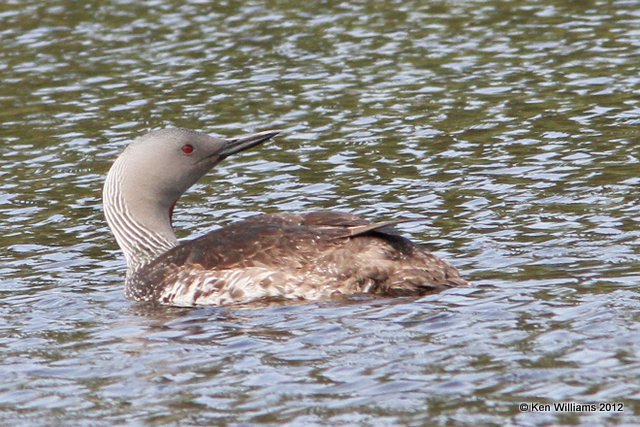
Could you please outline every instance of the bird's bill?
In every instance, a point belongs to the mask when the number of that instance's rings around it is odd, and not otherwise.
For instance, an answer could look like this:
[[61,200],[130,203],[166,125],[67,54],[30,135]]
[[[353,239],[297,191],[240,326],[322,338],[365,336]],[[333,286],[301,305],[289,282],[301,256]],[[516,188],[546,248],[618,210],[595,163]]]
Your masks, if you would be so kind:
[[265,141],[275,136],[281,132],[280,130],[269,130],[250,135],[226,140],[227,142],[218,155],[223,158],[248,149],[260,144]]

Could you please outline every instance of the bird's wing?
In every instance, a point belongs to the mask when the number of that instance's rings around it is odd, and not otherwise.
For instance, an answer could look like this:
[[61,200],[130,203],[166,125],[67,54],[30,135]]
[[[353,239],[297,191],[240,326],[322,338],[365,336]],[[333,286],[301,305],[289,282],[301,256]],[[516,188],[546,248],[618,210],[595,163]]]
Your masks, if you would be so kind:
[[294,267],[297,263],[302,264],[317,257],[322,251],[337,245],[341,245],[340,241],[346,238],[355,237],[370,233],[383,238],[398,235],[392,226],[406,220],[387,221],[372,223],[352,214],[330,211],[320,211],[301,215],[291,214],[258,215],[210,232],[196,239],[185,242],[162,255],[157,261],[176,265],[197,264],[206,269],[218,269],[281,264]]

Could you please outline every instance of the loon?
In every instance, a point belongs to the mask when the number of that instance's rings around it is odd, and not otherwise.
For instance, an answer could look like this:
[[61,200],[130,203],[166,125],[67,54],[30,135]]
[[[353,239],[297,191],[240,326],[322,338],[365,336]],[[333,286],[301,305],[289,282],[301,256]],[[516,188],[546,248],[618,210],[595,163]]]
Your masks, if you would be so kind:
[[107,222],[127,261],[125,296],[131,299],[165,305],[187,306],[245,304],[265,299],[317,300],[343,295],[369,294],[396,295],[421,295],[468,284],[453,266],[403,237],[392,227],[401,221],[371,222],[352,214],[333,211],[321,211],[301,214],[283,213],[255,216],[212,231],[192,240],[178,242],[172,227],[173,210],[179,198],[204,175],[222,160],[234,154],[258,145],[280,133],[271,130],[233,139],[224,139],[187,129],[168,128],[148,133],[134,140],[115,161],[108,173],[103,187],[103,208]]

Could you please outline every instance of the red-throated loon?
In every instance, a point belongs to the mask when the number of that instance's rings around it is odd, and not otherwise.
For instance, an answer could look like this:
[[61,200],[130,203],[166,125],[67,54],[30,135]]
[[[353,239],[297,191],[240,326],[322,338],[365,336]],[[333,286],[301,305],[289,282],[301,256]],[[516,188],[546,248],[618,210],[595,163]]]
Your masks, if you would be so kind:
[[128,267],[125,288],[126,296],[135,300],[182,306],[240,304],[267,298],[300,299],[317,299],[340,295],[369,293],[395,295],[418,295],[467,284],[454,267],[396,233],[392,226],[401,221],[371,222],[349,213],[326,211],[301,214],[282,213],[256,216],[210,232],[200,238],[178,243],[171,222],[174,206],[183,193],[224,158],[257,145],[277,135],[279,131],[266,131],[236,139],[222,139],[186,129],[165,129],[148,133],[132,142],[117,159],[108,173],[103,190],[103,203],[106,219],[126,259]]

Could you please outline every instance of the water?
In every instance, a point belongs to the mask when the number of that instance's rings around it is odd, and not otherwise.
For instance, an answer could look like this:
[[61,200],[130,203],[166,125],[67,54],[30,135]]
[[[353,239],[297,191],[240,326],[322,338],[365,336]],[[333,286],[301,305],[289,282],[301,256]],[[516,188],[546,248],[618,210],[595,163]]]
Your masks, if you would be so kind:
[[[491,425],[636,424],[640,421],[640,300],[637,286],[640,281],[638,178],[640,13],[636,1],[512,1],[292,2],[287,0],[206,3],[159,0],[148,2],[5,1],[0,8],[0,235],[0,425],[380,425],[487,424]],[[424,222],[401,225],[402,231],[453,262],[475,286],[421,298],[367,299],[247,308],[156,309],[125,300],[122,293],[125,265],[101,214],[100,190],[110,163],[132,137],[163,126],[182,126],[228,136],[275,127],[287,131],[273,142],[228,161],[206,177],[182,201],[174,217],[182,239],[260,212],[344,209],[374,218],[427,217]],[[520,402],[622,402],[624,412],[520,412]]]

